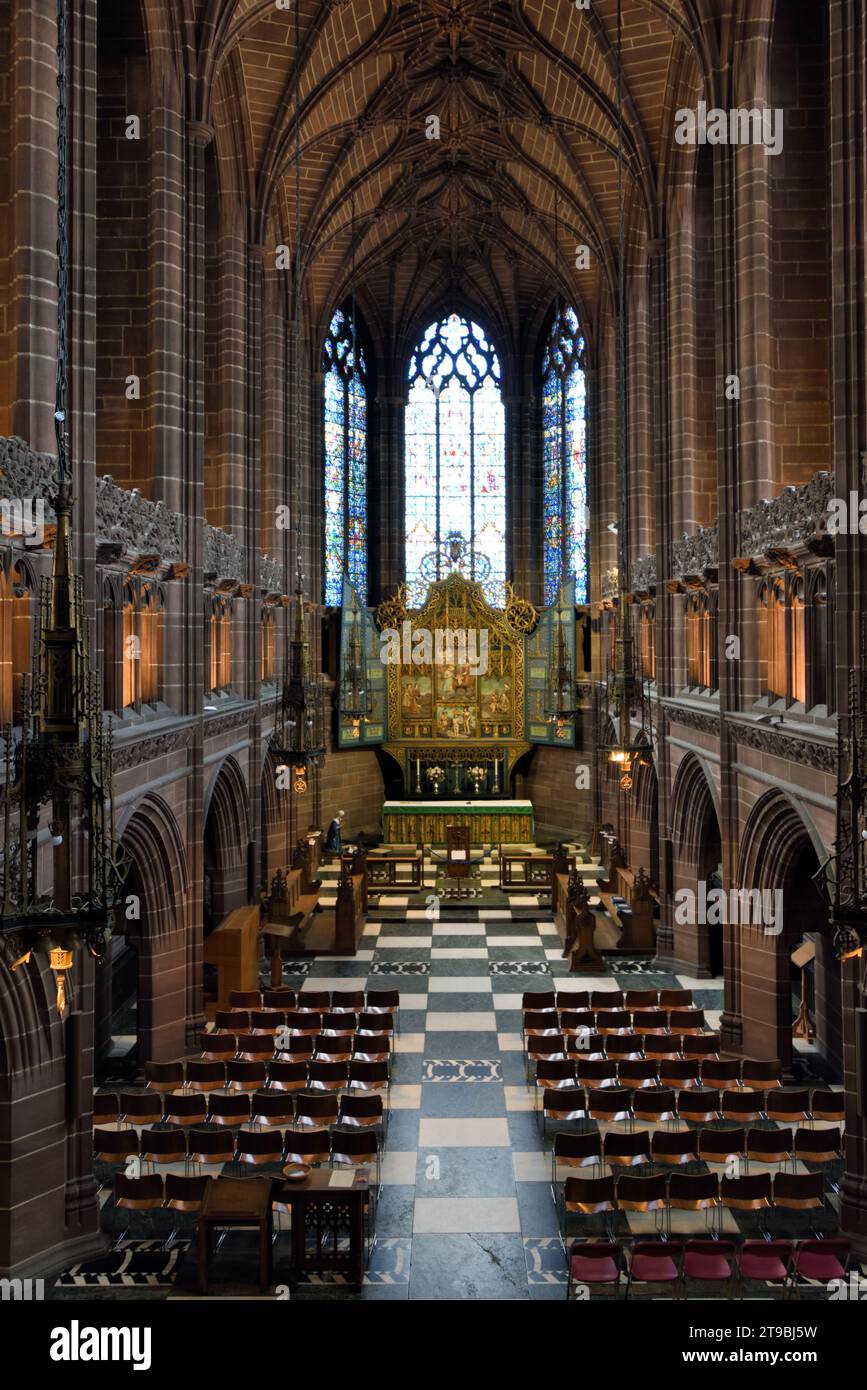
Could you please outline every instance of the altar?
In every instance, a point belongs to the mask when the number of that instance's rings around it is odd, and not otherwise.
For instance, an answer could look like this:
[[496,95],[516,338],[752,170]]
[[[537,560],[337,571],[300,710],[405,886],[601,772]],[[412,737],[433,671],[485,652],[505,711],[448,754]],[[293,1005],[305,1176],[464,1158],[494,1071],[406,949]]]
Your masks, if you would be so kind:
[[469,825],[472,845],[508,843],[532,843],[534,839],[534,820],[532,803],[528,800],[460,800],[431,799],[415,801],[385,801],[383,809],[383,834],[386,842],[394,844],[444,844],[446,840],[446,827],[450,825]]

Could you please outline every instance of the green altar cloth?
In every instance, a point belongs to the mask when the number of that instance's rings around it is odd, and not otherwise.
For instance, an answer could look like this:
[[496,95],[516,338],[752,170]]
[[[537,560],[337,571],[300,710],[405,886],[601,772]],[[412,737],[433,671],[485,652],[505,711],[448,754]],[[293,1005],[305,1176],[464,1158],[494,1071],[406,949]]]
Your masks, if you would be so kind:
[[445,844],[447,825],[470,825],[471,843],[475,845],[509,842],[531,843],[534,839],[534,820],[532,803],[527,800],[448,800],[429,799],[417,801],[386,801],[383,810],[383,835],[388,843],[429,844]]

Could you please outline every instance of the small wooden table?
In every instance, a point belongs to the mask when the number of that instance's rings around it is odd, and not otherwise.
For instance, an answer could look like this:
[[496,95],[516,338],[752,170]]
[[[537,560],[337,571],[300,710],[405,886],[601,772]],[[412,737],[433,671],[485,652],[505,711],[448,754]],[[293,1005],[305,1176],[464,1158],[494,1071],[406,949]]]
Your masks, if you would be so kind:
[[215,1228],[256,1228],[259,1233],[259,1284],[261,1292],[266,1292],[270,1286],[272,1271],[272,1178],[230,1178],[220,1177],[211,1180],[206,1191],[199,1222],[198,1279],[199,1291],[206,1294],[211,1253],[212,1235]]
[[[301,1182],[284,1181],[280,1188],[275,1184],[274,1198],[283,1206],[291,1208],[292,1258],[290,1285],[293,1289],[303,1273],[338,1273],[346,1275],[358,1291],[362,1288],[365,1268],[364,1209],[370,1193],[367,1169],[356,1169],[352,1187],[330,1187],[332,1173],[351,1169],[314,1170]],[[348,1244],[341,1248],[341,1243],[348,1235]]]

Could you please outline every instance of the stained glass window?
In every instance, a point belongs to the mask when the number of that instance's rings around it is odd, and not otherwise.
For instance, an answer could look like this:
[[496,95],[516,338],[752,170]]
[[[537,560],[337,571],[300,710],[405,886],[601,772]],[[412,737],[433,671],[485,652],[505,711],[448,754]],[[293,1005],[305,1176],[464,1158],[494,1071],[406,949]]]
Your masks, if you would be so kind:
[[586,408],[586,385],[584,367],[584,342],[577,315],[571,307],[556,310],[545,345],[542,362],[543,436],[544,557],[545,604],[556,604],[559,585],[565,579],[575,577],[577,603],[589,601],[588,574]]
[[415,349],[408,370],[409,393],[406,417],[405,492],[405,566],[408,606],[422,605],[430,582],[445,578],[454,568],[480,583],[489,602],[498,608],[504,604],[506,567],[505,415],[501,394],[501,371],[496,352],[479,325],[453,313],[430,324]]
[[342,580],[345,573],[363,605],[367,600],[367,369],[364,351],[358,339],[357,325],[349,312],[337,309],[332,317],[323,350],[324,396],[324,603],[330,606],[341,606]]

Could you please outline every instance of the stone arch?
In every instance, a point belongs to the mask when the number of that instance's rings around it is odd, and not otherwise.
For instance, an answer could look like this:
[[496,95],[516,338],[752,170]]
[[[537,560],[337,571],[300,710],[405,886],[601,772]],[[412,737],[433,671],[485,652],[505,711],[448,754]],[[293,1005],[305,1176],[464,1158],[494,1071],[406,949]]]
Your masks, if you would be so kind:
[[149,938],[156,941],[185,930],[186,918],[185,906],[189,887],[187,860],[182,837],[174,814],[163,799],[152,793],[148,793],[133,804],[120,827],[120,837],[138,866],[148,898],[146,905]]
[[703,841],[710,816],[715,818],[718,838],[720,819],[719,792],[705,762],[697,754],[689,753],[682,760],[677,770],[672,789],[672,835],[676,852],[683,864],[701,868]]
[[769,790],[756,801],[745,823],[738,859],[737,876],[739,887],[769,889],[779,888],[806,841],[811,845],[820,864],[828,857],[828,850],[809,814],[782,791]]
[[696,904],[702,887],[719,886],[715,876],[722,859],[719,793],[706,761],[696,754],[688,753],[681,762],[675,776],[671,796],[672,857],[672,883],[676,905],[672,922],[673,956],[700,976],[717,976],[723,973],[725,955],[723,923],[702,921],[700,913],[689,914],[689,920],[683,922],[680,895],[685,891],[696,894]]
[[124,1003],[117,992],[122,989],[134,991],[137,1041],[135,1060],[139,1071],[145,1060],[171,1058],[183,1050],[186,1007],[186,948],[190,881],[184,842],[174,813],[161,797],[149,792],[130,807],[119,828],[121,841],[130,856],[121,917],[125,939],[114,944],[110,966],[97,973],[95,997],[95,1047],[97,1059],[112,1037],[111,1018],[118,1005]]
[[248,902],[248,857],[251,840],[251,815],[248,788],[238,763],[230,754],[215,768],[205,794],[203,810],[204,817],[205,935],[230,911]]
[[784,793],[773,788],[759,797],[747,818],[737,863],[737,888],[761,890],[774,914],[773,923],[739,925],[742,1043],[746,1056],[778,1057],[786,1068],[792,1063],[792,996],[799,979],[790,961],[791,951],[807,932],[816,942],[815,982],[817,1019],[822,1012],[822,1046],[833,1062],[839,1062],[840,973],[826,936],[827,909],[811,881],[828,852],[808,812]]
[[[0,958],[0,1080],[16,1078],[16,1083],[24,1083],[24,1090],[31,1089],[36,1078],[56,1062],[62,1062],[64,1051],[62,1024],[54,1006],[55,986],[46,957],[33,955],[27,963],[10,971],[8,953],[6,959]],[[81,977],[78,958],[71,974],[72,989]]]
[[643,868],[657,888],[659,884],[659,793],[657,769],[650,750],[639,756],[634,777],[631,812],[630,862],[633,869]]

